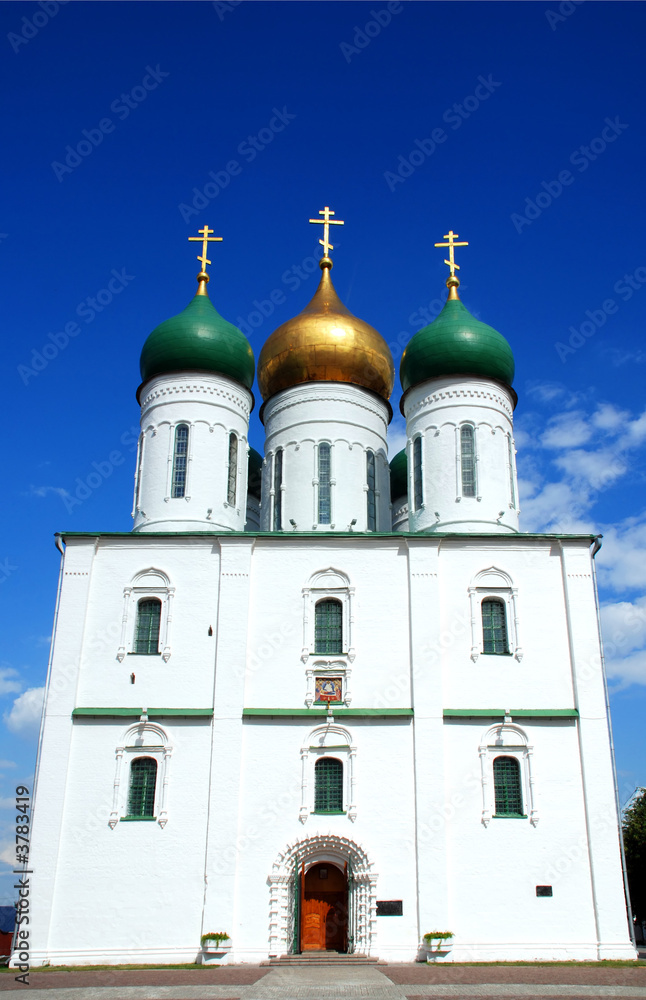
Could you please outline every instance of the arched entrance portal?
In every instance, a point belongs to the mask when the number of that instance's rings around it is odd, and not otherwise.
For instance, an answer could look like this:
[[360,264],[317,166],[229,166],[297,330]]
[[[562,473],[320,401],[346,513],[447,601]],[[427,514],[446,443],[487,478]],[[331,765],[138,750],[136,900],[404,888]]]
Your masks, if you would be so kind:
[[[318,948],[370,955],[376,928],[376,888],[378,877],[363,847],[349,838],[330,834],[316,834],[290,842],[277,856],[268,879],[270,889],[269,912],[269,956],[315,950],[311,942],[304,948],[303,929],[309,942],[315,937],[313,928],[317,924]],[[324,943],[321,927],[322,919],[310,920],[307,928],[303,928],[303,904],[316,898],[331,905],[329,939],[327,915]],[[322,896],[325,892],[345,894],[335,900]],[[319,877],[322,868],[327,868],[328,879]],[[345,913],[337,911],[344,898]],[[333,922],[338,925],[338,936],[334,937]],[[315,908],[312,903],[309,916]]]
[[302,876],[301,951],[324,950],[342,952],[346,952],[348,945],[348,895],[347,872],[330,863],[325,862],[311,865]]

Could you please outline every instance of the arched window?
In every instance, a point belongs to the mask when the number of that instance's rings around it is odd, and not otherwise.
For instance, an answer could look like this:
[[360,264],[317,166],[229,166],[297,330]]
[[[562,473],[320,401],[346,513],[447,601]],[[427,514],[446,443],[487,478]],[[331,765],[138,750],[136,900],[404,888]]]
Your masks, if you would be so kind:
[[423,504],[422,456],[422,440],[420,435],[413,440],[413,468],[414,510],[416,511],[422,508]]
[[171,493],[171,498],[184,498],[186,491],[188,445],[189,429],[187,424],[179,424],[175,430],[175,436]]
[[367,451],[366,458],[367,498],[367,529],[371,531],[376,531],[376,479],[375,456],[372,451]]
[[523,816],[523,808],[520,769],[519,761],[515,757],[499,756],[494,759],[493,766],[495,801],[495,816]]
[[237,486],[238,439],[235,433],[231,433],[229,437],[228,473],[227,496],[227,503],[232,506],[236,504]]
[[462,492],[462,497],[476,497],[475,459],[475,451],[474,428],[470,425],[462,425],[460,435],[461,457],[461,470]]
[[282,485],[283,463],[283,453],[282,449],[278,449],[275,454],[274,459],[274,497],[273,520],[273,530],[280,531],[282,526]]
[[324,813],[343,812],[343,763],[336,758],[324,757],[316,761],[315,768],[315,798],[314,811]]
[[161,601],[157,599],[140,600],[137,606],[137,614],[133,652],[139,654],[157,654],[159,650],[159,641],[161,617]]
[[157,774],[157,761],[151,757],[140,757],[132,760],[130,768],[130,779],[128,803],[128,816],[132,818],[152,818],[154,814],[156,778]]
[[509,654],[504,602],[496,598],[487,598],[482,601],[483,654]]
[[343,652],[342,621],[342,603],[337,600],[320,600],[315,607],[315,642],[314,653],[339,654]]
[[329,443],[319,443],[318,450],[318,523],[323,524],[331,524],[331,448]]

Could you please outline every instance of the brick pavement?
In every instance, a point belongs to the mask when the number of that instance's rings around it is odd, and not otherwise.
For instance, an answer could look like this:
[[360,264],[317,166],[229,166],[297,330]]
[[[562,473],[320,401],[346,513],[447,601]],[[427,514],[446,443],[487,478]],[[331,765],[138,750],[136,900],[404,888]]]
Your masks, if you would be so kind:
[[[478,966],[410,964],[378,967],[272,968],[243,965],[200,970],[114,970],[59,972],[36,972],[30,975],[29,1000],[337,1000],[359,997],[369,1000],[495,1000],[548,1000],[563,998],[570,1000],[646,1000],[646,967],[578,966]],[[12,970],[0,976],[0,989],[7,1000],[25,994],[26,987],[16,984]]]

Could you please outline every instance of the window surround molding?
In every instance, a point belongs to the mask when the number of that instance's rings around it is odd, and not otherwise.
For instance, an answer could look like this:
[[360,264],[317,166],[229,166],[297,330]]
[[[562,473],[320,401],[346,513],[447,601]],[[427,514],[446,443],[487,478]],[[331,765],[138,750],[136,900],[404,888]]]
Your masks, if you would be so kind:
[[350,707],[352,700],[352,695],[350,689],[352,670],[344,659],[318,659],[309,664],[305,672],[306,676],[306,685],[305,704],[307,708],[311,708],[314,702],[315,692],[315,677],[341,677],[343,688],[343,706]]
[[[180,499],[190,502],[191,498],[189,492],[189,488],[191,481],[191,468],[193,455],[194,427],[193,423],[187,420],[183,419],[169,424],[169,446],[167,466],[167,473],[166,494],[163,501],[169,503],[171,499]],[[184,424],[188,429],[188,444],[186,462],[185,493],[182,498],[172,498],[172,487],[175,451],[175,440],[177,427]]]
[[[168,821],[168,788],[171,756],[173,748],[164,729],[160,726],[148,720],[147,709],[143,707],[139,722],[125,730],[119,744],[115,750],[115,773],[113,783],[113,799],[108,824],[113,831],[118,822],[126,817],[130,782],[130,766],[133,760],[140,757],[151,757],[157,761],[157,774],[153,814],[158,824],[163,829]],[[121,779],[123,774],[125,778],[123,790]]]
[[493,565],[475,575],[468,589],[470,608],[471,634],[471,660],[476,663],[480,655],[490,655],[483,653],[482,603],[486,598],[496,599],[502,602],[505,612],[509,653],[520,663],[524,655],[520,642],[520,628],[518,608],[518,588],[513,585],[512,578],[504,571]]
[[[479,456],[480,450],[478,444],[479,427],[471,421],[463,421],[455,426],[456,460],[456,502],[460,502],[464,499],[469,500],[475,500],[480,503],[482,499],[480,491]],[[463,493],[462,478],[462,426],[470,426],[473,430],[474,467],[475,487],[475,497],[465,497]]]
[[527,735],[519,726],[513,724],[508,709],[502,723],[492,727],[485,732],[478,749],[481,769],[482,797],[482,805],[481,822],[486,829],[495,815],[495,796],[493,766],[494,759],[500,756],[512,757],[518,761],[520,768],[521,787],[524,807],[532,826],[536,827],[539,821],[532,762],[534,747],[529,745]]
[[342,609],[342,625],[343,659],[336,662],[353,663],[357,652],[353,646],[353,603],[356,589],[351,586],[349,576],[331,566],[314,574],[302,591],[303,601],[303,642],[301,657],[302,663],[308,663],[311,656],[322,656],[315,652],[315,606],[320,600],[331,599],[340,601]]
[[175,587],[171,586],[169,578],[164,572],[151,566],[135,575],[130,585],[125,587],[122,617],[120,642],[116,658],[121,663],[127,654],[140,655],[134,652],[138,602],[148,598],[161,600],[159,648],[162,658],[166,663],[170,659],[171,651],[172,602],[175,592]]
[[354,823],[357,815],[356,797],[355,761],[357,749],[353,743],[350,732],[340,725],[330,722],[312,730],[300,750],[301,762],[301,804],[299,812],[299,821],[305,825],[309,816],[314,813],[315,777],[315,765],[317,760],[328,756],[338,758],[343,765],[343,809],[349,820]]

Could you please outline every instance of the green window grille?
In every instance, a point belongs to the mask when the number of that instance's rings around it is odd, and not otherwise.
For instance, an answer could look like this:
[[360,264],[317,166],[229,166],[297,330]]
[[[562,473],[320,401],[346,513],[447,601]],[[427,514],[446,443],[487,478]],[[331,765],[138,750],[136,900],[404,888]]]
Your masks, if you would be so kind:
[[460,438],[461,444],[461,464],[462,496],[467,497],[476,497],[475,458],[475,451],[474,428],[470,425],[463,425],[461,428]]
[[130,769],[130,780],[128,806],[128,817],[154,817],[155,792],[157,769],[157,763],[155,759],[148,757],[142,757],[133,759]]
[[324,757],[316,761],[315,768],[315,812],[343,812],[343,766],[341,761],[335,758]]
[[498,599],[484,599],[482,603],[483,649],[484,654],[505,654],[509,653],[504,603]]
[[227,503],[232,506],[236,504],[237,482],[238,439],[235,433],[231,433],[229,437],[228,483],[227,486]]
[[278,449],[275,454],[274,459],[274,497],[273,520],[273,530],[277,531],[281,530],[282,522],[282,496],[283,464],[283,453],[282,449]]
[[342,604],[336,600],[322,600],[317,603],[315,609],[315,653],[330,654],[339,654],[343,652],[342,633]]
[[321,443],[318,447],[318,479],[319,483],[318,492],[318,523],[323,524],[331,524],[331,448],[329,443]]
[[367,451],[366,459],[367,493],[367,529],[371,531],[376,531],[376,477],[375,456],[372,451]]
[[511,815],[523,815],[522,793],[519,761],[512,757],[501,756],[494,759],[493,766],[495,798],[495,813],[500,816]]
[[172,498],[182,498],[185,496],[186,488],[188,445],[189,430],[187,424],[181,424],[176,427],[175,436],[171,493]]
[[422,508],[423,504],[422,458],[422,439],[418,436],[413,443],[413,475],[414,497],[414,508],[416,511]]
[[140,654],[157,654],[159,650],[159,641],[161,614],[161,601],[157,599],[151,599],[138,602],[134,648],[134,652]]

